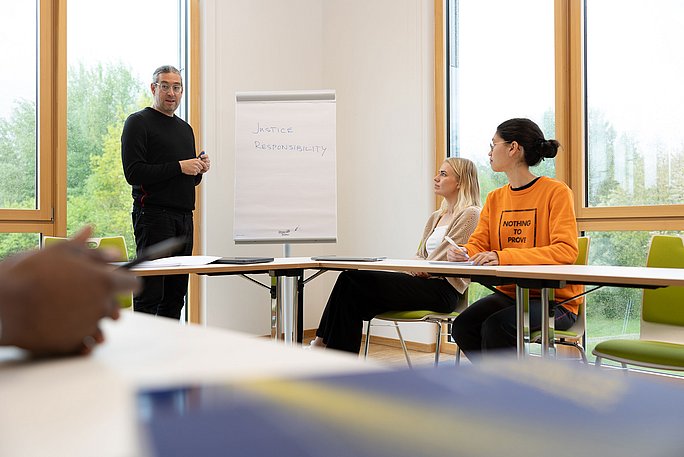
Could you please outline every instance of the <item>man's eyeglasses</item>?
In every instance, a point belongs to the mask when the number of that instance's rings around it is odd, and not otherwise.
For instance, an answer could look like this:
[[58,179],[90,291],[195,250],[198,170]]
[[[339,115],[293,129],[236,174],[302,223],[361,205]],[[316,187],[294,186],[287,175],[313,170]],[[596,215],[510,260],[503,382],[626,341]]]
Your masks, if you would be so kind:
[[171,91],[174,93],[179,94],[183,92],[183,86],[179,84],[175,84],[171,85],[167,83],[161,82],[163,83],[153,83],[162,91],[167,93]]
[[510,143],[512,142],[505,141],[501,141],[503,142],[490,143],[490,152],[493,151],[493,150],[496,145]]

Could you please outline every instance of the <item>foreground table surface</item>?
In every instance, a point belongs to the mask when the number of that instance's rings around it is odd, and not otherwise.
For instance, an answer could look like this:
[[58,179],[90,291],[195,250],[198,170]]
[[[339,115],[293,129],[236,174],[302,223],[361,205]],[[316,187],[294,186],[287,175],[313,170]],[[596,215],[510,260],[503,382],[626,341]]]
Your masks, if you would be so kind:
[[193,387],[144,393],[139,400],[147,406],[144,422],[150,432],[152,446],[162,457],[184,457],[190,455],[221,457],[226,455],[295,457],[308,456],[341,457],[435,457],[452,456],[469,457],[551,455],[558,457],[594,456],[609,457],[639,456],[660,457],[681,457],[683,448],[681,404],[684,399],[684,390],[681,386],[638,379],[580,364],[539,359],[490,359],[483,364],[355,374]]
[[32,360],[21,350],[0,347],[0,455],[29,457],[50,455],[75,457],[138,456],[146,455],[136,419],[135,396],[140,389],[158,388],[213,382],[229,382],[268,377],[293,377],[378,370],[379,366],[331,351],[305,351],[239,333],[190,325],[180,325],[174,321],[125,311],[118,322],[105,321],[103,327],[107,340],[91,356],[46,360]]

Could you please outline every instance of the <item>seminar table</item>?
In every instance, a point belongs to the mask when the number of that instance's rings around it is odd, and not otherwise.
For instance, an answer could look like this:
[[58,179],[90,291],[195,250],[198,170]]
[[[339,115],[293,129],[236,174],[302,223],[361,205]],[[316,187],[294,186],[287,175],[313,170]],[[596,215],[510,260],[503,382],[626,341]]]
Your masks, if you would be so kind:
[[168,266],[152,268],[144,268],[138,267],[130,270],[138,276],[150,276],[184,274],[192,274],[213,276],[234,275],[241,275],[251,279],[244,275],[265,273],[276,280],[272,288],[252,280],[260,285],[271,289],[272,307],[271,326],[272,335],[276,340],[283,336],[286,344],[293,344],[301,340],[303,300],[302,296],[304,283],[303,274],[305,269],[316,267],[318,263],[307,257],[275,258],[273,262],[249,264],[212,264],[185,266]]
[[[271,293],[276,305],[272,307],[272,336],[278,339],[282,333],[286,344],[294,344],[302,339],[303,291],[304,284],[313,278],[304,279],[304,270],[332,271],[353,270],[366,270],[406,272],[421,271],[436,275],[468,277],[477,282],[499,284],[496,267],[476,266],[446,262],[433,262],[422,260],[385,259],[373,262],[331,261],[315,261],[307,257],[285,258],[275,258],[272,262],[253,264],[214,264],[187,266],[173,266],[154,268],[135,268],[130,270],[139,276],[172,275],[176,274],[221,275],[240,275],[265,273],[276,279],[276,287]],[[296,281],[295,285],[288,281]]]
[[[683,448],[681,406],[684,402],[684,388],[677,383],[650,382],[610,370],[540,359],[488,361],[477,365],[393,371],[336,351],[306,351],[231,331],[179,324],[171,320],[125,311],[119,322],[102,321],[107,341],[95,348],[91,356],[41,360],[13,348],[0,347],[0,455],[28,457],[58,456],[79,457],[151,457],[248,455],[311,456],[437,457],[446,455],[523,457],[529,455],[531,441],[540,449],[552,449],[555,457],[593,456],[612,457],[636,456],[679,457]],[[568,431],[550,419],[560,412],[573,429],[572,444],[563,446]],[[162,394],[180,390],[181,395]]]
[[613,266],[582,265],[522,265],[518,266],[497,266],[497,274],[503,281],[516,284],[516,299],[518,320],[517,331],[517,347],[519,356],[524,356],[526,351],[524,342],[529,338],[526,333],[530,327],[523,322],[524,306],[523,299],[524,289],[540,289],[542,301],[542,323],[546,322],[549,325],[542,325],[542,353],[545,357],[553,349],[554,333],[554,319],[549,314],[548,295],[552,288],[560,288],[570,284],[577,284],[601,287],[605,286],[647,289],[670,286],[684,286],[684,269],[668,268]]
[[[542,351],[545,356],[553,349],[553,319],[549,318],[549,294],[552,289],[563,287],[568,284],[575,284],[637,288],[653,288],[669,286],[684,286],[684,269],[615,266],[569,265],[475,266],[461,263],[433,262],[421,260],[387,259],[373,262],[329,261],[315,261],[305,257],[293,258],[277,258],[271,263],[246,265],[208,265],[188,267],[168,267],[156,269],[133,269],[137,275],[152,275],[189,273],[211,275],[256,273],[267,273],[278,280],[275,311],[276,315],[285,316],[285,328],[290,328],[292,333],[285,332],[286,343],[294,343],[301,332],[303,270],[335,271],[354,270],[395,271],[400,272],[420,271],[436,275],[463,277],[490,287],[507,284],[516,284],[516,306],[518,318],[517,351],[520,358],[526,355],[526,332],[530,328],[525,323],[524,289],[540,289],[542,301],[542,319],[548,326],[542,325]],[[286,278],[297,278],[298,285],[291,288],[293,296],[284,298],[286,288],[280,286]]]

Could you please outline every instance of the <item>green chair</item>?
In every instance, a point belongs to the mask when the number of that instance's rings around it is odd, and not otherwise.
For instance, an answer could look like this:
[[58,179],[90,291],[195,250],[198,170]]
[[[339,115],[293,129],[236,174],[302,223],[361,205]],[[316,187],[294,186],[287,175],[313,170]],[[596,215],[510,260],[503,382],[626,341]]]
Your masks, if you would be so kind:
[[[626,371],[628,365],[679,371],[684,371],[684,287],[669,286],[657,289],[643,289],[641,314],[640,335],[638,340],[617,339],[600,342],[592,351],[596,358],[596,366],[600,366],[603,358],[619,362]],[[657,235],[652,237],[646,267],[674,268],[684,268],[684,245],[682,237]]]
[[[117,252],[120,256],[114,261],[124,262],[128,260],[128,255],[125,240],[123,236],[112,236],[110,237],[90,238],[86,241],[89,248],[96,249],[102,249],[106,248],[113,252]],[[132,294],[121,294],[117,299],[121,308],[130,308],[133,303]],[[44,236],[42,242],[43,247],[66,240],[66,238],[60,237]]]
[[[566,330],[554,330],[554,344],[570,346],[576,348],[579,352],[583,362],[587,363],[586,352],[582,344],[585,337],[586,325],[586,305],[584,299],[578,309],[577,319],[574,325]],[[590,242],[590,237],[578,237],[578,256],[574,265],[587,265]],[[531,333],[530,340],[533,343],[541,343],[541,331],[536,331]]]
[[[446,324],[448,329],[453,321],[468,304],[467,289],[455,311],[447,314],[443,314],[428,310],[394,311],[390,311],[377,315],[374,319],[392,322],[400,341],[408,366],[412,367],[411,359],[408,353],[407,348],[399,327],[399,322],[418,322],[431,323],[436,326],[436,343],[434,359],[434,365],[438,366],[441,348],[442,330],[444,324]],[[371,333],[371,320],[368,320],[366,330],[366,338],[364,350],[364,358],[366,358],[369,350]],[[456,364],[460,363],[460,351],[457,347],[456,358]]]

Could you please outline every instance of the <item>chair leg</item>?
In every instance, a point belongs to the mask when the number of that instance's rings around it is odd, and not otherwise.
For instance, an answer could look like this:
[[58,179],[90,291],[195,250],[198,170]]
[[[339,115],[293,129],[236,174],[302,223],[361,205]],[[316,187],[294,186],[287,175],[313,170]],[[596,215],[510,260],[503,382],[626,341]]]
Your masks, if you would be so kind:
[[364,351],[364,359],[367,359],[369,348],[371,332],[371,320],[373,319],[369,319],[367,323],[366,332],[366,337]]
[[399,338],[405,357],[409,368],[412,368],[412,364],[408,353],[407,348],[399,327],[398,323],[394,320],[395,329]]
[[585,350],[583,346],[578,343],[577,343],[574,345],[576,348],[580,353],[582,360],[584,364],[588,364],[588,360],[587,359]]
[[434,366],[437,367],[439,363],[440,354],[441,350],[441,322],[435,322],[436,326],[437,326],[436,341],[436,345],[434,361]]
[[602,363],[601,360],[603,359],[599,356],[597,356],[595,360],[595,366],[598,368],[600,368]]
[[460,365],[461,351],[459,347],[457,345],[456,350],[455,365],[458,366]]
[[581,359],[583,363],[587,364],[588,363],[586,355],[584,348],[580,343],[576,342],[567,341],[563,339],[561,339],[556,341],[556,345],[561,345],[574,347],[580,354]]

